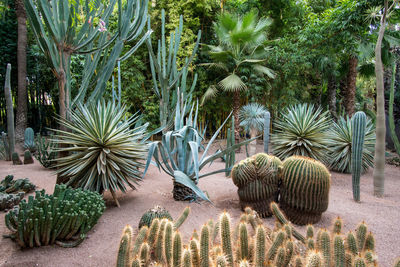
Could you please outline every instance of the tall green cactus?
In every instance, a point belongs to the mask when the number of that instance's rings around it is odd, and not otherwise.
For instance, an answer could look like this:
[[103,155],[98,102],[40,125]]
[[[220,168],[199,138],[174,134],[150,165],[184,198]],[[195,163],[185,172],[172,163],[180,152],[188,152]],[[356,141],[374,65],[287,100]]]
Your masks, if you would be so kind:
[[[180,100],[181,107],[183,107],[183,103],[191,103],[192,93],[196,84],[197,78],[197,73],[195,76],[190,88],[187,88],[187,81],[188,67],[192,62],[197,52],[201,35],[201,31],[198,32],[197,40],[194,47],[192,54],[189,59],[186,59],[184,64],[181,69],[177,64],[177,57],[181,39],[183,24],[183,17],[180,15],[179,26],[175,30],[175,32],[170,34],[170,40],[168,48],[168,58],[167,55],[167,49],[165,27],[165,11],[162,9],[161,16],[161,40],[158,40],[158,45],[157,52],[155,53],[152,46],[150,38],[146,41],[150,57],[150,64],[153,82],[153,89],[160,102],[160,118],[161,126],[165,127],[163,131],[164,132],[168,131],[167,125],[169,121],[173,119],[173,110],[178,100],[174,89],[179,89],[181,95]],[[150,19],[148,22],[148,28],[150,31]],[[187,111],[182,111],[184,115]]]
[[6,73],[4,90],[6,102],[7,120],[7,128],[8,134],[7,132],[8,140],[8,152],[9,158],[6,160],[11,160],[11,156],[15,151],[15,137],[14,120],[14,116],[13,103],[12,99],[10,79],[11,75],[11,64],[7,64],[7,68]]
[[319,221],[323,212],[327,210],[329,201],[329,192],[331,180],[331,176],[325,165],[318,161],[313,159],[301,156],[293,156],[288,158],[284,161],[281,174],[282,178],[280,205],[282,209],[293,223],[302,225],[315,223]]
[[266,111],[264,117],[265,117],[264,126],[264,153],[268,153],[269,144],[270,128],[270,112],[268,111]]
[[29,149],[32,153],[33,152],[36,150],[36,146],[34,138],[34,132],[32,128],[29,127],[25,129],[24,136],[24,147],[25,149]]
[[362,168],[362,155],[364,143],[366,122],[366,116],[364,112],[360,111],[356,112],[352,118],[352,130],[353,128],[352,145],[351,163],[352,173],[352,179],[353,199],[358,202],[360,199],[360,179]]
[[232,181],[238,188],[238,193],[241,207],[244,211],[245,207],[250,207],[257,211],[260,216],[265,217],[271,216],[272,214],[269,207],[270,203],[276,199],[278,191],[279,177],[279,173],[283,163],[276,157],[263,153],[259,153],[250,158],[243,160],[236,164],[232,170]]

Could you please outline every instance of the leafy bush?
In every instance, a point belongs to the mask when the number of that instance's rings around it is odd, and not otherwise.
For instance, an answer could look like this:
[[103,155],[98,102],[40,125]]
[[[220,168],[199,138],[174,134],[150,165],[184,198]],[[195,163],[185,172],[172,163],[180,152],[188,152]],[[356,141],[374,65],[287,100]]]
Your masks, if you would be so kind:
[[[351,173],[351,160],[352,138],[352,123],[350,118],[346,117],[340,117],[337,122],[333,122],[331,129],[328,133],[329,135],[327,141],[328,141],[329,157],[330,161],[329,165],[333,170],[346,173]],[[375,145],[375,128],[371,120],[367,119],[364,144],[362,156],[362,165],[363,171],[367,170],[369,166],[373,166],[374,153]]]
[[12,232],[8,237],[14,239],[22,247],[30,247],[48,245],[56,243],[61,246],[68,247],[72,247],[81,243],[85,238],[88,231],[95,225],[105,209],[104,201],[98,193],[69,188],[65,185],[56,185],[53,195],[47,195],[44,190],[40,191],[36,191],[35,197],[30,196],[28,202],[22,200],[19,205],[12,210],[6,215],[5,220],[7,228]]
[[115,193],[118,189],[125,193],[127,191],[126,184],[135,190],[135,185],[142,179],[142,173],[140,169],[145,166],[141,161],[146,159],[148,149],[147,145],[143,142],[148,124],[143,125],[132,129],[130,127],[138,120],[139,116],[135,115],[125,121],[125,107],[119,108],[113,103],[105,103],[104,101],[96,104],[81,105],[70,114],[70,120],[59,119],[60,124],[65,127],[68,131],[56,130],[59,137],[55,140],[59,146],[58,151],[69,152],[70,155],[57,159],[57,173],[60,175],[69,179],[67,184],[75,188],[77,187],[101,193],[105,190],[109,190],[117,204],[119,206]]
[[273,154],[283,160],[293,155],[298,155],[305,156],[316,159],[325,163],[328,161],[327,154],[327,148],[328,130],[331,125],[331,121],[328,116],[328,111],[322,112],[322,108],[317,108],[311,104],[299,104],[297,105],[291,106],[283,112],[282,116],[277,119],[275,125],[275,131],[272,135],[271,140],[272,144]]

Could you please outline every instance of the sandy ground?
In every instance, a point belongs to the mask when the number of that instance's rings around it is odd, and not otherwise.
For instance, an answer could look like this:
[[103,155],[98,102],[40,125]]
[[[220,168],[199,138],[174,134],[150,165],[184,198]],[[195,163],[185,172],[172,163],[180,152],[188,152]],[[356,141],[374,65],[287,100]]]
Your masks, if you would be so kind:
[[[199,186],[208,193],[214,204],[204,202],[200,204],[174,201],[172,197],[172,179],[152,166],[147,174],[139,189],[120,196],[121,209],[114,206],[110,196],[105,196],[107,203],[107,209],[97,224],[89,234],[88,238],[78,247],[69,249],[56,246],[51,246],[22,250],[12,240],[0,237],[0,266],[115,266],[116,258],[121,232],[124,226],[129,224],[136,227],[142,214],[148,209],[158,204],[167,208],[173,217],[177,218],[184,207],[190,204],[191,212],[186,222],[182,225],[181,230],[187,240],[194,229],[199,230],[200,226],[210,218],[216,219],[223,210],[227,210],[236,221],[240,215],[239,202],[235,187],[230,179],[225,178],[223,174],[214,175],[202,179]],[[343,218],[345,231],[354,229],[360,221],[365,220],[369,226],[369,230],[375,234],[379,266],[391,266],[395,258],[400,255],[400,169],[393,166],[387,165],[385,171],[385,197],[380,199],[373,196],[372,169],[361,178],[361,203],[356,203],[352,200],[351,181],[351,175],[332,173],[332,183],[329,208],[323,215],[322,220],[315,226],[322,227],[330,227],[332,220],[338,216]],[[45,169],[37,161],[32,165],[13,166],[11,162],[0,161],[0,178],[12,173],[16,178],[30,178],[40,189],[44,188],[48,193],[52,192],[57,177],[50,171]],[[0,212],[0,234],[9,233],[3,221],[5,213]],[[225,164],[217,160],[212,166],[202,171],[221,169]],[[266,225],[273,226],[273,218],[264,219]],[[239,154],[236,159],[243,159],[245,155]],[[261,146],[257,146],[257,151],[261,151]],[[304,227],[296,227],[304,232]]]

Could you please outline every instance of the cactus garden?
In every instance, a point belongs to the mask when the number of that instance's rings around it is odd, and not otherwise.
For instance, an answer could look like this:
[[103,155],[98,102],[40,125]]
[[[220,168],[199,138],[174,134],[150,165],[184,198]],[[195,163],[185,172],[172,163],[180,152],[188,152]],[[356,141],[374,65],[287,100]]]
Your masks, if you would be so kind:
[[0,266],[7,266],[228,267],[400,267],[400,91],[400,0],[103,0],[0,0]]

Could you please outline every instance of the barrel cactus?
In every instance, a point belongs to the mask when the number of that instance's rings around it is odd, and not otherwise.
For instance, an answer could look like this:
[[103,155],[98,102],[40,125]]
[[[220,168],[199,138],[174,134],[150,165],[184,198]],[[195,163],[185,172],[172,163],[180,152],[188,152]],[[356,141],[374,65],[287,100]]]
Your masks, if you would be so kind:
[[241,208],[251,207],[263,217],[267,217],[272,215],[269,206],[270,202],[276,199],[278,191],[279,175],[279,171],[283,163],[276,157],[263,153],[259,153],[250,158],[243,160],[236,164],[232,170],[232,179],[234,183],[238,188],[238,192]]
[[323,212],[327,210],[329,199],[329,192],[331,180],[331,176],[325,165],[318,161],[313,159],[301,156],[293,156],[286,159],[283,163],[282,171],[281,175],[282,179],[282,183],[280,189],[281,193],[280,202],[280,206],[288,217],[293,223],[302,225],[315,223],[319,221]]
[[170,214],[166,209],[158,205],[146,211],[142,216],[139,223],[139,229],[144,226],[150,227],[152,221],[156,218],[161,219],[165,218],[171,220],[173,220],[171,215]]

